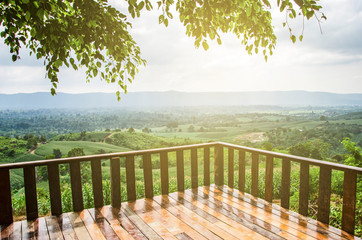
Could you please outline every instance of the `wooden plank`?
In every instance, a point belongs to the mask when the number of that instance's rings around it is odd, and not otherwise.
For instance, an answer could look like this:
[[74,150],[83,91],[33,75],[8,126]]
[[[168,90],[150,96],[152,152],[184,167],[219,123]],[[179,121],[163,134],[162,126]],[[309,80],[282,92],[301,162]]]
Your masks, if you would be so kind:
[[[151,208],[154,213],[158,213],[161,217],[161,223],[165,226],[167,230],[177,236],[179,233],[184,233],[192,239],[206,239],[204,240],[210,239],[221,240],[221,238],[216,235],[203,226],[196,222],[193,222],[193,224],[187,223],[179,218],[182,218],[181,213],[176,216],[167,210],[163,207],[155,201],[148,199],[144,201],[147,206]],[[164,195],[165,196],[158,196],[159,199],[163,199],[167,200],[168,196]],[[177,230],[176,231],[175,226],[177,226]],[[182,215],[185,215],[184,212]],[[188,220],[192,220],[188,218]]]
[[[195,213],[200,211],[213,217],[217,221],[211,222],[215,225],[240,239],[240,235],[241,236],[246,239],[256,239],[254,240],[267,239],[259,234],[248,228],[236,221],[224,215],[218,211],[208,206],[197,201],[198,195],[193,195],[191,196],[187,194],[181,193],[171,193],[170,196],[183,206]],[[198,215],[203,216],[203,214],[197,213]],[[195,212],[194,208],[197,210]],[[229,239],[228,237],[224,239]]]
[[47,226],[48,231],[50,239],[64,239],[60,226],[59,227],[58,221],[56,216],[47,216],[49,217],[45,217],[45,219]]
[[39,240],[48,240],[49,238],[48,230],[47,228],[46,221],[45,217],[41,217],[36,220],[38,222],[37,227],[38,227],[37,232],[37,237],[35,237]]
[[21,228],[22,235],[20,239],[32,239],[36,238],[35,228],[35,224],[36,220],[25,220],[21,221]]
[[282,178],[281,182],[282,186],[281,193],[281,206],[284,208],[289,209],[290,193],[290,176],[291,166],[290,161],[291,160],[283,158],[285,159],[282,159]]
[[197,148],[192,148],[191,151],[191,187],[193,188],[197,188],[198,186],[198,165],[197,152]]
[[121,205],[121,192],[120,169],[120,158],[113,158],[111,159],[110,160],[110,174],[111,182],[111,205],[115,208],[119,208]]
[[103,190],[102,179],[101,160],[99,159],[94,159],[96,160],[91,160],[92,181],[93,190],[94,202],[94,206],[97,208],[101,207],[104,205],[103,198]]
[[[335,228],[328,225],[323,224],[313,219],[304,216],[290,210],[285,209],[275,204],[272,204],[262,199],[253,197],[249,194],[240,192],[240,191],[224,186],[223,188],[218,188],[235,198],[239,199],[250,204],[259,208],[266,212],[269,212],[279,217],[287,220],[287,221],[295,223],[307,228],[308,229],[315,232],[314,236],[318,239],[339,239],[343,238],[352,239],[350,235],[340,230]],[[212,185],[211,188],[216,188],[216,185]]]
[[298,232],[284,224],[279,223],[275,224],[275,220],[273,221],[269,218],[265,217],[264,213],[262,210],[258,216],[257,211],[250,210],[248,207],[241,207],[239,203],[235,203],[232,201],[223,198],[219,196],[205,187],[200,187],[198,193],[203,199],[211,203],[221,211],[227,212],[235,215],[239,218],[243,219],[242,224],[251,229],[266,237],[276,237],[288,239],[312,239],[302,233]]
[[0,213],[1,211],[0,218],[0,225],[7,224],[9,224],[13,222],[12,204],[11,197],[10,174],[8,169],[0,169]]
[[153,184],[152,167],[151,154],[144,154],[143,157],[143,167],[144,177],[145,193],[145,197],[148,198],[152,198],[154,193],[153,192]]
[[[160,197],[158,195],[154,200],[164,208],[166,209],[172,214],[177,217],[185,223],[191,227],[200,225],[204,228],[198,228],[197,231],[201,233],[204,231],[209,231],[213,233],[223,239],[234,240],[239,239],[232,235],[224,228],[222,228],[215,224],[208,221],[189,209],[184,206],[172,198],[168,196],[164,196]],[[211,239],[215,238],[215,236],[211,235]],[[241,233],[238,233],[238,237],[239,235]]]
[[318,205],[317,220],[323,222],[321,223],[329,224],[330,204],[331,184],[331,169],[327,167],[320,167],[319,184]]
[[88,210],[82,210],[79,215],[83,222],[92,240],[93,239],[99,239],[104,240],[106,239],[102,233],[98,226],[94,221]]
[[220,186],[224,185],[224,153],[223,146],[221,145],[215,145],[214,150],[214,172],[215,176],[214,178],[215,184]]
[[210,184],[210,147],[204,147],[204,184],[205,186],[209,186]]
[[67,213],[64,213],[58,217],[57,220],[62,233],[65,240],[75,239],[79,239],[76,234],[74,230],[70,219]]
[[126,172],[127,190],[127,199],[128,201],[132,201],[136,200],[136,189],[135,170],[135,166],[134,155],[130,155],[126,157]]
[[232,148],[228,148],[228,186],[233,188],[234,184],[234,149]]
[[[269,212],[281,218],[285,219],[290,222],[296,223],[313,231],[314,231],[317,239],[339,239],[343,238],[352,239],[350,235],[340,230],[335,228],[328,225],[323,224],[313,219],[304,216],[290,210],[285,209],[275,204],[272,204],[262,199],[253,197],[249,194],[240,192],[240,191],[224,186],[223,188],[217,187],[219,189],[232,196],[233,197],[241,200],[259,208],[266,212]],[[211,188],[216,188],[217,185],[212,185]]]
[[48,167],[48,173],[49,191],[50,195],[51,211],[52,215],[56,215],[57,216],[61,214],[62,214],[62,209],[61,194],[60,190],[59,169],[59,165],[57,164],[50,164],[46,167]]
[[71,181],[72,197],[73,207],[73,211],[77,212],[82,210],[84,209],[83,198],[82,190],[81,175],[80,162],[78,161],[73,161],[69,163],[70,169],[70,177]]
[[[120,239],[134,239],[122,226],[116,217],[112,212],[112,207],[108,206],[105,206],[101,208],[100,211],[104,217],[109,223],[113,230],[117,235]],[[115,211],[120,208],[114,208]]]
[[238,189],[242,192],[246,191],[245,190],[245,151],[241,150],[239,150],[239,184]]
[[138,227],[148,239],[150,239],[161,240],[162,238],[148,225],[128,206],[128,203],[123,203],[121,209],[128,219],[130,219],[132,223]]
[[177,150],[176,152],[177,176],[177,190],[180,191],[184,191],[184,157],[183,150]]
[[118,237],[117,235],[106,219],[98,209],[93,208],[88,210],[93,219],[99,228],[103,235],[106,239],[118,239]]
[[24,175],[24,180],[26,208],[26,215],[28,220],[34,219],[38,218],[38,205],[37,201],[36,182],[35,167],[31,166],[30,167],[26,167],[23,169]]
[[0,225],[1,235],[1,239],[21,239],[22,237],[22,222],[14,222],[8,225]]
[[252,153],[252,161],[251,178],[251,194],[256,197],[258,197],[258,185],[259,167],[259,155],[256,153]]
[[299,199],[299,213],[305,216],[308,216],[308,209],[309,189],[309,164],[307,163],[302,162],[301,164],[300,162],[300,180]]
[[160,155],[160,165],[161,183],[161,193],[164,195],[169,193],[169,184],[168,167],[168,153],[166,152],[161,152]]
[[81,218],[79,213],[69,213],[68,216],[70,220],[74,230],[79,240],[90,240],[92,239],[87,230]]
[[265,200],[269,202],[272,202],[273,196],[273,157],[269,155],[267,155],[266,160],[265,180]]
[[355,223],[356,197],[357,178],[357,174],[351,171],[346,170],[344,173],[343,197],[342,221],[342,230],[346,231],[347,233],[354,234]]
[[[147,239],[146,237],[138,228],[126,215],[123,211],[122,209],[118,209],[111,208],[112,214],[118,221],[119,222],[118,225],[125,229],[134,239],[146,240]],[[122,208],[124,206],[120,207]]]
[[[309,239],[313,240],[317,237],[321,237],[316,235],[314,231],[312,231],[305,227],[293,222],[290,222],[288,219],[282,218],[270,212],[265,211],[249,203],[247,203],[228,194],[216,188],[211,187],[209,195],[218,200],[226,204],[242,211],[247,214],[249,214],[257,219],[265,222],[277,228],[281,229],[281,232],[285,232],[286,234],[290,234],[294,236],[298,237],[302,239]],[[205,189],[202,190],[205,192]]]

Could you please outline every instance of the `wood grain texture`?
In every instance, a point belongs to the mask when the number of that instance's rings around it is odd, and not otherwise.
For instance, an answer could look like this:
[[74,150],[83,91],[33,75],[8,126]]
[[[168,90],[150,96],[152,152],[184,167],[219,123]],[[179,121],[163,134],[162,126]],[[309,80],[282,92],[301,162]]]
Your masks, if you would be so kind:
[[204,185],[206,186],[210,185],[210,147],[204,147],[204,165],[203,163],[204,169]]
[[145,197],[148,198],[152,198],[154,193],[153,192],[153,182],[152,169],[151,154],[144,154],[143,157],[143,167],[144,177],[145,193]]
[[87,229],[84,224],[79,213],[69,213],[68,216],[72,224],[74,231],[79,239],[83,240],[88,240],[92,239],[87,230]]
[[34,219],[38,218],[38,205],[37,201],[36,182],[35,167],[30,166],[23,169],[24,175],[24,183],[25,193],[26,211],[26,215],[28,220]]
[[62,209],[61,194],[60,190],[59,169],[59,165],[57,164],[51,164],[49,165],[48,166],[48,176],[49,188],[51,207],[51,211],[52,215],[58,216],[62,213]]
[[78,211],[82,211],[84,209],[83,198],[82,190],[81,175],[80,162],[78,161],[72,161],[74,162],[70,162],[70,174],[72,193],[73,211],[78,212]]

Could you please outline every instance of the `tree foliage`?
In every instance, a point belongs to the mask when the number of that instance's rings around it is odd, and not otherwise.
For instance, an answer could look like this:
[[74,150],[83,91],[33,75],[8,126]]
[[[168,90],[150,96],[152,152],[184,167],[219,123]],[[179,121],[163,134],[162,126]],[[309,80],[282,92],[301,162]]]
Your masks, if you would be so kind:
[[[59,82],[58,73],[61,66],[71,67],[76,70],[80,67],[85,67],[87,80],[98,76],[109,83],[117,83],[127,93],[127,84],[132,82],[141,65],[145,65],[146,61],[141,56],[140,49],[130,34],[131,22],[126,15],[136,18],[141,16],[142,11],[150,11],[154,8],[149,0],[127,0],[128,9],[122,13],[110,5],[107,0],[5,0],[0,3],[1,38],[4,38],[4,43],[9,46],[13,61],[20,59],[20,50],[23,45],[38,59],[43,59],[46,70],[46,75],[52,83],[51,93],[54,95]],[[166,26],[173,17],[174,8],[179,15],[179,19],[186,29],[186,35],[194,38],[196,47],[202,46],[206,51],[209,47],[208,40],[216,40],[221,45],[221,33],[232,32],[236,37],[241,39],[241,43],[249,54],[262,52],[266,60],[268,55],[272,55],[276,44],[276,39],[271,22],[271,3],[267,0],[242,0],[238,1],[230,0],[221,1],[211,0],[161,0],[156,3],[161,11],[158,22]],[[287,20],[295,18],[299,15],[309,19],[321,9],[316,0],[275,0],[281,12],[286,12],[286,21],[283,25],[288,27],[291,34],[291,39],[294,43],[297,37],[293,35]],[[117,91],[118,99],[121,92]]]

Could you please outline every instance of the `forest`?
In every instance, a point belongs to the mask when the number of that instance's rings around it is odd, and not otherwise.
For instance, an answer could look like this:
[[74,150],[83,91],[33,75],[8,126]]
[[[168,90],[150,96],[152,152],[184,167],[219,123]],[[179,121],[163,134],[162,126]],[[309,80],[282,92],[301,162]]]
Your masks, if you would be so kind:
[[[362,109],[358,107],[298,107],[293,108],[257,106],[240,108],[236,107],[193,107],[144,110],[117,109],[70,110],[72,109],[54,110],[45,109],[20,111],[4,110],[0,111],[0,163],[9,163],[126,151],[166,147],[204,142],[222,141],[251,147],[362,167],[361,149],[362,145]],[[340,228],[341,208],[341,201],[343,197],[343,172],[332,172],[331,216],[330,224]],[[18,219],[23,219],[25,214],[25,201],[23,175],[21,170],[11,170],[11,178],[14,213]],[[45,166],[36,168],[39,211],[43,216],[49,214],[50,208],[48,186],[47,170]],[[72,210],[69,169],[68,164],[62,164],[60,168],[63,208],[64,213]],[[86,209],[93,206],[90,165],[82,164],[83,195]],[[298,196],[299,174],[297,166],[292,166],[291,185],[291,209],[298,210]],[[361,236],[362,216],[362,180],[360,176],[358,183],[356,234]],[[281,180],[281,162],[275,161],[273,195],[276,204],[280,198]],[[102,160],[103,183],[105,199],[110,199],[109,160]],[[142,158],[136,159],[137,198],[144,197],[142,166]],[[160,163],[159,158],[152,156],[152,164],[154,179],[155,195],[160,194],[160,184],[159,173]],[[169,160],[170,189],[176,192],[176,156],[170,155]],[[309,198],[309,215],[315,218],[318,189],[312,187]],[[312,168],[310,175],[310,186],[318,186],[319,168]],[[126,192],[124,171],[125,162],[121,158],[122,191]],[[185,155],[185,176],[190,176],[190,157]],[[265,173],[262,160],[259,174],[260,182],[259,188],[263,189],[263,180]],[[190,177],[186,177],[186,187],[191,188]],[[250,178],[247,186],[246,191],[250,193]],[[250,169],[250,155],[246,166]],[[200,174],[199,180],[200,186],[203,182]],[[234,169],[238,169],[237,163]]]

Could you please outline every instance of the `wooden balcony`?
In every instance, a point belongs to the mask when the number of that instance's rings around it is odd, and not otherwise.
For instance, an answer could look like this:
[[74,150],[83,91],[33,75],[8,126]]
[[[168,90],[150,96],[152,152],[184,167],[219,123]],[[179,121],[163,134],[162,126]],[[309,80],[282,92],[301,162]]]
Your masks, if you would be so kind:
[[[354,239],[357,174],[362,174],[361,168],[310,159],[218,142],[177,147],[59,159],[0,165],[0,219],[2,239],[26,239],[30,238],[51,239],[175,239],[314,239]],[[13,223],[9,170],[22,167],[24,174],[27,220]],[[342,230],[329,226],[331,179],[331,170],[344,171]],[[35,167],[45,165],[48,169],[51,210],[52,216],[38,217]],[[62,213],[59,174],[59,164],[69,164],[70,168],[73,208],[73,213]],[[317,221],[306,217],[308,213],[309,171],[310,166],[320,167]],[[93,191],[95,208],[84,209],[82,191],[80,164],[84,161],[91,161]],[[299,214],[288,210],[290,199],[290,179],[292,162],[300,162]],[[281,207],[271,203],[273,199],[273,162],[275,158],[282,159],[282,178]],[[111,206],[104,206],[101,164],[101,159],[110,159],[111,193]],[[136,200],[135,157],[140,155],[143,159],[145,199]],[[176,152],[177,182],[177,192],[169,193],[168,156],[170,152]],[[161,196],[154,196],[154,189],[152,177],[151,158],[155,154],[160,157]],[[127,202],[121,202],[120,179],[120,158],[126,158]],[[261,154],[266,158],[264,199],[258,198],[259,164]],[[184,150],[190,151],[191,161],[191,189],[185,190],[184,157]],[[251,154],[251,194],[244,193],[246,183],[245,168],[246,153]],[[238,150],[238,189],[234,189],[234,152]],[[198,160],[203,162],[203,186],[198,186]],[[214,157],[214,184],[210,184],[210,156]],[[224,167],[224,154],[227,150],[227,166]],[[203,149],[203,158],[198,157],[198,149]],[[224,185],[224,176],[227,172],[227,186]]]

